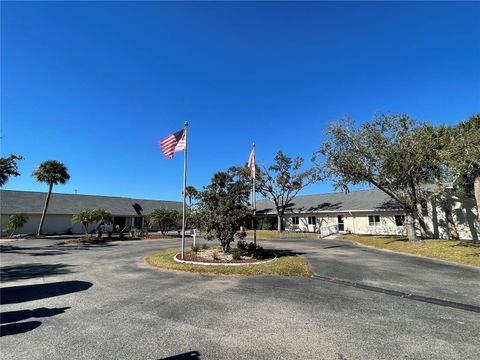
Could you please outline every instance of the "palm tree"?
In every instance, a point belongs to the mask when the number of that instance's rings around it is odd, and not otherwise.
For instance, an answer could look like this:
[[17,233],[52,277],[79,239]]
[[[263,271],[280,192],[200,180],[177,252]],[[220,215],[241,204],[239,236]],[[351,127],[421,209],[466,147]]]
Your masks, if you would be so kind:
[[40,222],[38,229],[37,236],[41,236],[42,229],[44,222],[53,187],[53,185],[61,184],[65,184],[69,180],[70,176],[67,168],[64,164],[58,161],[54,160],[49,160],[42,162],[39,166],[33,173],[34,178],[39,182],[47,183],[49,186],[49,190],[46,199]]
[[16,230],[22,227],[26,224],[28,220],[28,216],[27,216],[23,214],[14,214],[16,215],[11,215],[7,224],[6,229],[3,229],[11,234],[10,235],[12,237]]
[[187,186],[185,189],[186,196],[189,200],[189,206],[190,212],[192,209],[192,199],[195,198],[198,194],[198,190],[193,186]]
[[113,220],[113,216],[107,211],[103,209],[96,209],[92,211],[93,220],[97,223],[97,227],[96,232],[97,230],[97,236],[101,236],[100,229],[101,225],[108,225],[112,224]]
[[73,216],[72,221],[77,223],[81,223],[84,227],[85,231],[85,234],[88,235],[88,228],[89,224],[95,221],[95,216],[94,211],[93,211],[89,209],[85,209]]

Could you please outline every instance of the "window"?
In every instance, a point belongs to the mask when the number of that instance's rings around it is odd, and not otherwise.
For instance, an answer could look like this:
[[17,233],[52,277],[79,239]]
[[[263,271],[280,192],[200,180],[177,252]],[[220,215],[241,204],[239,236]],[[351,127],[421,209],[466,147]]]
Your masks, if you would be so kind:
[[295,225],[299,225],[299,217],[295,217],[297,216],[293,217],[292,218],[292,224]]
[[314,216],[309,216],[308,219],[308,225],[316,225],[316,217]]
[[403,226],[405,222],[405,215],[395,215],[395,220],[396,226]]
[[369,226],[380,226],[380,216],[378,215],[370,215],[369,217],[368,215],[369,222]]
[[428,214],[428,205],[426,201],[422,201],[421,203],[422,209],[422,215],[426,217],[426,216],[430,216]]

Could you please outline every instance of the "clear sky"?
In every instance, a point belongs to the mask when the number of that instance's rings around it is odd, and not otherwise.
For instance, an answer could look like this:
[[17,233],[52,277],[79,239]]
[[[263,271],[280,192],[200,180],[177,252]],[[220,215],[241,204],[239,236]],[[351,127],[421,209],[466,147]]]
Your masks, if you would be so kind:
[[[112,2],[1,2],[1,121],[2,155],[21,154],[27,159],[19,163],[22,176],[10,179],[5,189],[45,191],[48,186],[35,183],[30,174],[42,160],[53,159],[65,162],[72,177],[66,185],[55,187],[56,192],[109,195],[179,200],[181,195],[183,161],[180,153],[169,162],[158,149],[158,140],[181,128],[185,119],[190,121],[188,183],[200,188],[208,183],[213,173],[247,161],[252,142],[257,142],[257,160],[269,163],[279,149],[292,156],[304,156],[308,161],[321,142],[323,130],[330,121],[349,115],[358,122],[371,119],[375,112],[407,113],[416,118],[437,123],[454,124],[480,110],[480,3],[414,2],[403,3],[245,2],[224,3]],[[332,191],[331,183],[325,182],[309,187],[305,194]]]

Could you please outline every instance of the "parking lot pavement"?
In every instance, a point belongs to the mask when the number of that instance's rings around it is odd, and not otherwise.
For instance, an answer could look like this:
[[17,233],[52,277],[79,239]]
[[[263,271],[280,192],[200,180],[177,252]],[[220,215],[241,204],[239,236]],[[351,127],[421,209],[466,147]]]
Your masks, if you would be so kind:
[[177,240],[153,240],[118,242],[94,246],[58,246],[58,240],[18,240],[1,246],[1,327],[0,350],[2,359],[160,359],[164,358],[215,359],[451,359],[477,359],[480,348],[479,278],[480,270],[364,248],[343,241],[319,240],[263,241],[261,246],[289,249],[308,259],[316,275],[312,278],[290,278],[274,276],[246,277],[211,276],[159,270],[144,264],[143,258],[152,252],[178,246]]

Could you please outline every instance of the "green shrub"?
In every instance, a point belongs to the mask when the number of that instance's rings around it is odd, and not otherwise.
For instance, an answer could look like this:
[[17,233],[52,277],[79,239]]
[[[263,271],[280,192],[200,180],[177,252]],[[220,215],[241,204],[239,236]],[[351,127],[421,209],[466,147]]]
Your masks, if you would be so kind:
[[261,226],[261,230],[274,230],[276,229],[274,224],[272,222],[268,221],[263,221]]
[[237,246],[238,250],[240,250],[242,252],[247,250],[247,245],[246,241],[242,240],[238,240],[237,242]]
[[148,235],[148,231],[143,229],[135,228],[133,228],[130,232],[131,237],[138,238],[144,238]]
[[191,247],[192,250],[195,254],[199,252],[198,251],[200,250],[200,247],[197,245],[194,246],[193,244]]
[[255,259],[264,259],[268,257],[268,252],[263,249],[263,247],[257,247],[252,253],[252,258]]
[[240,251],[237,249],[233,249],[231,252],[232,259],[235,260],[239,260],[241,257]]
[[209,248],[208,244],[204,243],[203,245],[202,243],[201,249],[205,250],[209,249]]
[[219,260],[218,253],[219,252],[215,251],[213,253],[213,260]]

